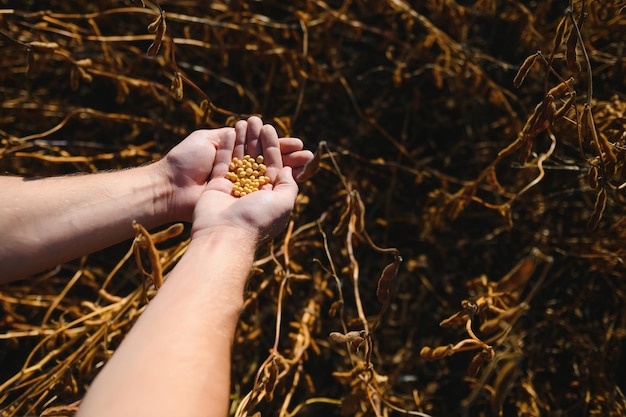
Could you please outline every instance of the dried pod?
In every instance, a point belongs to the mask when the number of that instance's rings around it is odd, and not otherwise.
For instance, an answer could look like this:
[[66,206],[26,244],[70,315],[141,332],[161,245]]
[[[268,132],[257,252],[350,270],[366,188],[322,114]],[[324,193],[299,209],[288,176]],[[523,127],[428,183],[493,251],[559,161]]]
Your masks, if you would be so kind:
[[522,166],[524,166],[527,162],[531,154],[532,150],[533,143],[531,134],[525,137],[525,139],[521,143],[519,154],[519,161]]
[[599,185],[599,170],[598,166],[594,165],[592,165],[589,170],[588,179],[589,186],[593,189],[597,189]]
[[604,153],[604,163],[603,170],[606,175],[610,178],[614,176],[617,171],[617,167],[618,163],[617,156],[614,151],[614,145],[611,143],[603,132],[598,132],[597,136]]
[[362,233],[365,228],[365,206],[362,200],[358,191],[352,190],[350,193],[350,200],[353,204],[350,204],[352,211],[351,221],[354,220],[354,233]]
[[333,343],[339,344],[342,343],[346,343],[346,337],[347,336],[342,333],[338,332],[331,332],[329,335],[329,340]]
[[325,146],[326,148],[326,142],[322,140],[319,144],[317,149],[312,160],[308,161],[305,165],[303,171],[298,175],[297,180],[301,182],[306,180],[313,176],[319,169],[319,167],[322,155],[322,151]]
[[335,300],[331,305],[328,312],[329,317],[334,317],[339,309],[343,307],[343,301],[341,300]]
[[42,411],[39,417],[52,417],[73,416],[78,410],[78,406],[80,403],[80,401],[76,401],[71,404],[65,405],[60,405],[52,407],[49,407]]
[[513,83],[516,88],[519,88],[539,56],[538,52],[528,57],[527,57],[520,67],[520,68],[514,78]]
[[83,68],[87,67],[91,67],[93,64],[93,62],[91,58],[83,58],[85,59],[80,59],[75,61],[74,64],[80,67],[84,67]]
[[468,367],[468,375],[475,376],[478,372],[484,363],[492,360],[495,355],[495,353],[492,347],[488,346],[476,354],[473,358]]
[[462,310],[445,319],[438,324],[442,327],[459,327],[465,325],[468,319],[472,317],[478,312],[479,308],[475,302],[471,300],[462,300],[461,305]]
[[520,261],[506,274],[498,282],[495,289],[498,292],[506,293],[517,290],[524,286],[535,270],[537,263],[537,258],[533,253],[532,255],[527,256]]
[[155,39],[152,44],[148,47],[147,53],[149,56],[153,56],[157,54],[159,50],[163,40],[166,30],[167,26],[165,17],[165,13],[162,9],[159,18],[148,26],[148,30],[152,33],[152,30],[156,31]]
[[551,96],[554,98],[558,97],[564,94],[567,90],[571,91],[571,86],[574,82],[574,78],[570,76],[570,78],[560,83],[554,87],[550,89],[546,95],[547,96]]
[[434,348],[434,349],[428,346],[424,346],[420,351],[420,355],[424,360],[432,361],[440,359],[453,354],[454,353],[452,345],[448,345],[444,346],[439,346]]
[[202,119],[203,123],[207,123],[208,122],[212,112],[212,108],[211,104],[208,99],[203,99],[200,104],[200,108],[202,111]]
[[566,15],[561,18],[561,19],[556,29],[554,38],[553,49],[555,50],[561,45],[567,24],[569,21],[569,17]]
[[480,329],[482,333],[487,334],[492,334],[497,332],[503,330],[512,324],[524,311],[528,309],[528,305],[525,303],[519,303],[521,304],[512,307],[499,314],[499,315],[492,319],[487,320],[480,325]]
[[160,243],[168,240],[178,236],[184,231],[184,227],[183,223],[175,223],[165,229],[155,233],[152,236],[154,243]]
[[587,231],[590,232],[596,229],[597,226],[602,217],[602,215],[606,207],[606,199],[607,197],[605,188],[600,188],[597,194],[593,212],[588,221],[587,226]]
[[363,331],[351,331],[345,334],[338,332],[331,332],[329,335],[329,340],[333,343],[338,343],[336,344],[345,343],[351,343],[358,340],[363,341],[366,336],[366,332],[362,330]]
[[265,385],[266,398],[268,402],[271,402],[273,398],[273,394],[276,387],[277,378],[278,376],[279,370],[276,357],[273,357],[269,364],[265,368],[264,370],[266,374]]
[[460,311],[445,319],[439,323],[439,326],[444,327],[461,327],[466,323],[470,316],[466,311]]
[[[137,264],[145,275],[150,278],[155,288],[159,289],[163,283],[162,266],[158,251],[155,246],[155,243],[147,229],[137,222],[133,222],[132,226],[135,231],[135,238],[133,244],[133,249]],[[141,250],[145,250],[147,254],[152,272],[150,273],[143,268],[143,263],[141,260]]]
[[154,21],[149,24],[147,28],[148,32],[152,33],[156,33],[163,20],[164,15],[162,11]]
[[394,261],[385,267],[378,281],[377,291],[376,293],[378,301],[384,304],[386,304],[393,289],[398,272],[399,265],[402,260],[401,256],[395,256]]
[[350,342],[350,346],[349,348],[351,353],[357,353],[359,348],[361,345],[365,340],[364,338],[360,337],[354,339]]
[[561,107],[556,110],[553,116],[553,120],[557,120],[560,119],[565,116],[574,103],[576,96],[575,92],[573,91],[570,95],[570,96],[567,100]]
[[28,49],[36,52],[47,53],[51,53],[55,51],[55,50],[59,48],[59,44],[55,42],[48,42],[32,41],[27,44]]
[[175,100],[178,101],[182,100],[183,96],[183,82],[181,73],[177,71],[175,71],[171,86],[170,88],[174,95]]
[[518,361],[515,359],[512,359],[504,362],[498,368],[498,372],[493,384],[493,394],[490,400],[493,415],[502,415],[500,411],[504,400],[511,387],[514,380],[519,376],[520,372],[518,365]]
[[531,115],[528,119],[522,131],[524,137],[529,138],[535,137],[549,126],[553,118],[553,115],[555,111],[554,104],[554,95],[548,94],[541,103],[538,104]]

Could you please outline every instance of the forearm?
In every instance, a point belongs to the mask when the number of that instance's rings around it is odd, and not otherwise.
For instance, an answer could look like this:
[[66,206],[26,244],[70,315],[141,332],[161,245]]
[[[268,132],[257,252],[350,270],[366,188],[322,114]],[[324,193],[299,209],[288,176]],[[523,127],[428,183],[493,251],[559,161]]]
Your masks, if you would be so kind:
[[132,225],[133,219],[149,228],[167,222],[168,185],[161,167],[156,163],[150,165],[127,170],[89,175],[78,175],[41,179],[24,179],[13,177],[0,177],[0,187],[4,202],[0,207],[0,230],[2,234],[0,245],[0,282],[23,277],[114,244],[132,236],[133,230]]
[[243,289],[253,260],[256,239],[247,234],[227,230],[192,240],[188,250],[121,345],[96,379],[80,407],[78,415],[94,417],[101,416],[226,416],[228,408],[231,348],[233,335],[243,301]]

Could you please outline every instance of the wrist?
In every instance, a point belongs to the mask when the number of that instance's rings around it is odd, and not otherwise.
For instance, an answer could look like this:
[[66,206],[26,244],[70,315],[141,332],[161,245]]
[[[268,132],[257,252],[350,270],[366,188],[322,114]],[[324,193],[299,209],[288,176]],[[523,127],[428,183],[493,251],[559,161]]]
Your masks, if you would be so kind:
[[259,239],[259,233],[255,230],[233,225],[225,225],[216,225],[198,230],[192,228],[190,245],[214,245],[214,244],[231,245],[237,247],[246,252],[250,251],[255,252]]
[[155,197],[154,201],[155,215],[162,219],[162,224],[178,221],[186,221],[189,219],[182,212],[183,210],[177,207],[179,198],[177,198],[176,191],[175,182],[166,160],[162,159],[149,165],[152,177],[156,180],[155,191]]
[[[185,280],[190,286],[190,290],[202,295],[204,299],[211,298],[214,307],[219,305],[222,314],[232,314],[232,318],[236,320],[243,305],[243,296],[245,284],[256,252],[256,242],[248,233],[227,228],[215,229],[207,233],[192,236],[190,243],[183,258],[175,270],[177,273],[184,272]],[[198,269],[195,274],[188,266],[193,265]],[[197,281],[189,277],[197,277]]]

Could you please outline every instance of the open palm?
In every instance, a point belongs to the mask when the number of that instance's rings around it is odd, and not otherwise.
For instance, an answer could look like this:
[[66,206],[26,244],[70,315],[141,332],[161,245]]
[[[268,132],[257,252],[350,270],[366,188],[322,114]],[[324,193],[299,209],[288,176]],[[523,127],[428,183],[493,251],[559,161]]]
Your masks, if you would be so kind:
[[[298,189],[290,166],[284,167],[278,136],[274,128],[268,125],[260,126],[255,122],[251,123],[243,121],[237,124],[234,130],[225,134],[216,152],[214,165],[210,180],[206,185],[195,208],[193,218],[192,239],[222,228],[235,228],[248,231],[253,239],[262,240],[272,237],[284,228],[294,204]],[[230,163],[233,157],[242,158],[245,154],[253,156],[263,154],[267,168],[266,174],[270,179],[270,183],[262,186],[260,190],[240,198],[232,196],[233,183],[225,177]]]

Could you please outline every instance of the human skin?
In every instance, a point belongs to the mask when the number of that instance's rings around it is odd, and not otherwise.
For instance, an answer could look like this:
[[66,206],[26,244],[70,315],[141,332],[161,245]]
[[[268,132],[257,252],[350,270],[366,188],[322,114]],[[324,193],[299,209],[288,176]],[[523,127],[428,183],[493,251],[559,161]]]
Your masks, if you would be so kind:
[[[211,178],[202,191],[194,210],[190,245],[185,254],[167,277],[166,281],[89,389],[79,408],[77,417],[122,416],[227,416],[228,405],[231,352],[234,331],[243,302],[243,289],[259,243],[274,236],[287,224],[298,190],[291,167],[283,165],[278,139],[272,127],[264,126],[259,136],[259,143],[241,140],[241,132],[227,134],[216,154]],[[254,156],[262,151],[271,182],[258,191],[241,198],[231,196],[232,183],[224,177],[233,156],[242,157],[244,151]]]
[[[131,237],[134,232],[131,224],[135,221],[149,229],[175,221],[191,221],[194,207],[205,190],[205,185],[213,169],[216,155],[229,137],[238,137],[235,153],[241,153],[247,148],[254,153],[260,153],[260,137],[263,129],[268,129],[258,117],[252,117],[246,121],[239,121],[234,128],[194,131],[162,159],[148,165],[114,172],[36,179],[0,176],[0,188],[2,196],[0,203],[0,229],[2,236],[0,247],[0,283],[27,277],[62,263],[102,249]],[[278,143],[283,164],[293,168],[294,178],[302,173],[304,164],[312,158],[312,153],[303,149],[302,141],[296,138],[279,138]]]

